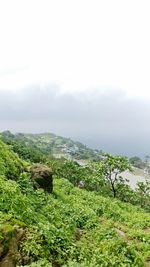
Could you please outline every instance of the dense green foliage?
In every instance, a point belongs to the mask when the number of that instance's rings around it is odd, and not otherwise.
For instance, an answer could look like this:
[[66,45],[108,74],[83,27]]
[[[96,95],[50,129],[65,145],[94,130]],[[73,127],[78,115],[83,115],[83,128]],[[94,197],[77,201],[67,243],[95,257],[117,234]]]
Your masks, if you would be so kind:
[[119,201],[98,196],[93,192],[89,192],[75,188],[65,179],[55,179],[54,190],[53,196],[41,190],[34,191],[26,175],[24,175],[24,182],[18,183],[10,180],[8,181],[1,178],[0,183],[0,208],[1,212],[0,220],[2,225],[8,227],[8,223],[12,228],[14,224],[18,224],[21,228],[25,229],[25,237],[19,245],[20,260],[20,264],[26,262],[26,266],[35,266],[30,262],[38,262],[37,266],[44,266],[45,263],[60,264],[58,266],[124,266],[143,266],[149,255],[150,235],[149,229],[150,225],[150,216],[139,209],[129,204],[124,204]]
[[87,147],[81,143],[72,141],[70,138],[66,138],[49,133],[41,134],[23,134],[21,133],[17,134],[13,134],[8,131],[6,131],[0,134],[2,135],[3,141],[7,142],[7,144],[11,144],[15,152],[16,152],[22,157],[25,159],[29,159],[33,161],[33,162],[37,162],[45,160],[44,155],[49,156],[55,155],[57,158],[63,157],[71,159],[84,160],[98,160],[100,157],[101,159],[102,151],[93,150]]
[[24,170],[26,164],[19,158],[17,154],[16,154],[12,151],[11,151],[9,147],[0,140],[0,174],[1,176],[5,176],[9,179],[17,179],[22,171]]
[[134,205],[140,206],[147,211],[150,211],[150,183],[148,180],[144,183],[145,182],[139,182],[134,190],[128,185],[128,180],[122,177],[120,172],[127,169],[131,169],[127,158],[115,156],[107,155],[105,160],[97,162],[93,162],[83,167],[73,161],[59,160],[55,160],[47,163],[52,167],[54,172],[57,177],[65,178],[69,180],[74,186],[79,186],[81,180],[84,184],[84,188],[89,191],[94,191],[98,194],[102,195],[106,197],[114,197],[114,189],[115,191],[115,196],[119,199],[124,202],[128,202]]
[[95,169],[96,167],[101,177],[103,174],[104,179],[106,179],[112,190],[114,198],[115,197],[117,196],[117,187],[116,185],[125,183],[124,182],[124,179],[122,178],[121,173],[127,170],[130,170],[131,168],[127,158],[125,157],[118,156],[114,156],[107,154],[104,160],[95,164]]
[[[115,186],[117,194],[114,199],[111,184],[107,178],[107,172],[109,168],[115,166],[111,170],[123,170],[128,167],[128,163],[124,158],[108,156],[101,162],[93,163],[83,167],[72,161],[51,159],[44,154],[45,162],[52,168],[55,174],[54,185],[54,192],[50,194],[42,189],[35,190],[32,183],[30,169],[26,167],[32,162],[31,157],[27,158],[28,163],[20,159],[14,152],[14,146],[9,146],[0,141],[0,266],[4,267],[9,260],[11,267],[19,266],[34,267],[96,267],[101,266],[105,267],[110,266],[141,267],[149,264],[150,250],[150,214],[139,207],[147,208],[149,201],[149,184],[139,183],[138,190],[134,192],[118,177]],[[77,188],[80,181],[84,181],[85,185],[84,189]],[[135,206],[125,202],[132,202]]]
[[21,134],[17,135],[14,135],[8,131],[1,133],[1,138],[6,144],[10,146],[13,151],[18,154],[20,158],[36,163],[41,162],[45,162],[49,156],[51,159],[52,155],[51,154],[45,151],[41,151],[31,139],[30,141],[22,135]]

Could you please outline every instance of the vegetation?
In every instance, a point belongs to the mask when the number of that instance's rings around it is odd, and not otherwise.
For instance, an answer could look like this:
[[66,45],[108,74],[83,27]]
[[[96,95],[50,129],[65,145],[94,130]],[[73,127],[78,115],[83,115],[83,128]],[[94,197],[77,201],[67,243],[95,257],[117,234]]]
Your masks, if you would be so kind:
[[[82,180],[84,187],[87,191],[93,191],[97,193],[106,197],[115,197],[124,202],[128,202],[134,205],[141,206],[145,211],[150,211],[150,183],[149,179],[144,182],[139,182],[134,190],[130,187],[127,180],[121,176],[121,171],[127,170],[131,170],[131,167],[129,163],[127,158],[109,155],[106,155],[105,160],[97,162],[93,162],[87,165],[82,167],[77,163],[73,161],[62,160],[47,162],[52,167],[53,171],[57,177],[65,178],[69,180],[74,186],[79,186],[79,184]],[[115,189],[115,195],[113,194]],[[111,174],[111,177],[108,176]]]
[[20,133],[15,135],[8,131],[6,131],[0,134],[4,142],[7,142],[7,144],[11,144],[15,152],[16,152],[22,157],[25,159],[30,159],[35,162],[40,162],[44,160],[43,157],[45,155],[51,157],[53,155],[58,158],[64,157],[68,159],[85,160],[96,160],[100,159],[102,155],[102,151],[94,150],[87,148],[86,146],[79,142],[75,142],[73,141],[69,138],[65,138],[50,133],[40,134],[22,134]]
[[[135,192],[130,188],[120,176],[122,171],[130,168],[128,160],[122,157],[116,157],[106,154],[102,161],[92,162],[86,166],[81,166],[75,162],[64,159],[56,160],[40,150],[44,157],[43,163],[33,165],[33,159],[30,154],[26,162],[18,151],[18,155],[14,152],[14,148],[11,144],[7,145],[0,141],[0,267],[17,267],[21,266],[32,267],[78,267],[119,266],[132,267],[147,266],[150,264],[150,216],[149,212],[150,202],[150,188],[149,183],[139,183]],[[82,190],[78,186],[81,180],[85,185]],[[31,152],[32,145],[24,145]],[[53,181],[53,192],[49,188],[49,181],[51,185]],[[20,143],[15,139],[16,143],[20,149]],[[35,147],[35,152],[39,153],[39,148]],[[46,181],[47,187],[43,186],[43,181]],[[52,181],[52,169],[54,174]],[[115,189],[115,199],[114,196],[114,187]]]
[[25,138],[23,134],[14,135],[10,132],[8,131],[6,131],[0,134],[1,138],[6,144],[10,146],[13,151],[19,155],[19,157],[27,161],[30,161],[36,163],[40,162],[44,162],[46,161],[48,157],[52,157],[53,156],[49,153],[47,153],[36,146],[33,141],[29,141]]
[[131,170],[131,167],[129,163],[127,158],[125,157],[118,156],[114,156],[107,154],[104,160],[96,164],[96,169],[97,167],[99,174],[100,172],[100,176],[104,175],[104,179],[106,179],[110,185],[113,193],[113,196],[116,197],[117,191],[117,186],[115,186],[119,183],[120,184],[124,184],[125,181],[124,180],[121,175],[121,173],[127,170]]
[[26,193],[24,186],[13,181],[5,181],[1,179],[0,187],[3,191],[1,189],[1,214],[2,234],[1,241],[3,246],[7,246],[7,241],[6,237],[7,231],[14,231],[16,226],[24,233],[18,245],[18,265],[34,266],[36,261],[37,266],[44,266],[45,262],[50,263],[54,266],[64,266],[99,266],[143,266],[149,255],[149,244],[150,232],[149,234],[150,216],[141,210],[128,204],[124,204],[119,201],[98,196],[93,192],[89,192],[75,188],[66,180],[62,179],[56,179],[54,185],[55,190],[52,196],[42,190],[34,191],[30,184],[26,187]]
[[142,169],[146,167],[146,163],[140,158],[136,156],[132,157],[130,159],[130,164],[131,164],[135,167]]
[[15,180],[19,177],[20,173],[24,170],[27,165],[26,163],[21,160],[20,159],[17,154],[13,153],[7,145],[5,145],[0,139],[0,174],[1,176],[5,176],[9,179],[13,179]]

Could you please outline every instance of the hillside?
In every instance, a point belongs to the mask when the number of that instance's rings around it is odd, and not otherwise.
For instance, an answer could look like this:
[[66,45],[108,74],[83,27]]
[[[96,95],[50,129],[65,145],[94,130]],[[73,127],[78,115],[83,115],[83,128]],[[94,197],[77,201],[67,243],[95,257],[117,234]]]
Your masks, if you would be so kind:
[[54,185],[54,194],[45,194],[43,190],[34,191],[30,186],[26,186],[26,193],[22,194],[22,186],[13,181],[4,181],[1,177],[0,182],[0,207],[1,211],[0,215],[1,231],[0,243],[1,257],[0,267],[5,266],[6,258],[13,266],[44,267],[56,266],[73,267],[118,266],[147,266],[150,253],[150,216],[139,209],[129,204],[124,204],[119,201],[106,198],[73,187],[67,180],[61,179],[56,179]]
[[17,154],[13,152],[10,148],[10,147],[5,144],[0,140],[0,174],[1,176],[5,176],[9,179],[17,179],[22,171],[24,170],[26,165],[25,162],[20,159]]
[[0,140],[0,158],[1,156],[0,166],[0,267],[17,267],[21,266],[32,267],[96,267],[100,266],[107,267],[111,266],[118,267],[122,266],[127,267],[131,266],[140,267],[149,266],[150,262],[150,214],[145,212],[140,208],[113,198],[103,196],[94,191],[90,192],[86,190],[75,187],[67,180],[61,177],[61,170],[59,176],[54,176],[54,192],[50,194],[42,189],[35,190],[32,183],[30,171],[23,168],[29,164],[22,160],[6,145]]
[[[1,139],[12,148],[15,153],[16,153],[24,160],[30,161],[35,163],[51,161],[56,159],[61,160],[62,158],[75,161],[81,165],[85,166],[84,165],[93,160],[96,161],[103,158],[104,153],[101,151],[93,150],[88,148],[81,143],[74,141],[68,138],[64,138],[50,133],[44,134],[25,134],[23,133],[13,134],[9,131],[5,131],[0,134]],[[146,180],[150,181],[150,177],[149,174],[145,174],[144,170],[138,168],[132,167],[133,171],[131,172],[127,171],[122,173],[122,177],[125,179],[127,178],[131,187],[135,190],[137,182],[145,182]]]
[[12,141],[23,142],[23,144],[27,146],[32,146],[30,147],[35,148],[44,153],[52,155],[57,158],[59,158],[63,157],[68,159],[85,160],[98,160],[102,155],[102,151],[94,150],[87,147],[81,143],[80,142],[76,142],[72,140],[69,138],[65,138],[51,133],[35,134],[25,134],[23,133],[13,134],[8,131],[4,131],[6,132],[1,133],[1,136],[5,142],[7,141],[8,143]]

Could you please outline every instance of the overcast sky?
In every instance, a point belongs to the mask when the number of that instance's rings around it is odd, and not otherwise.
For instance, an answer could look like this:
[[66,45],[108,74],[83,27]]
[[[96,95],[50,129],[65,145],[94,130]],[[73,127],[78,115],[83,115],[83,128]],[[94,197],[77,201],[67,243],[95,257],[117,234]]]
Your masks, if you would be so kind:
[[80,140],[90,146],[112,152],[130,155],[141,155],[150,154],[150,144],[149,140],[150,132],[150,37],[149,33],[150,17],[150,4],[149,0],[74,0],[18,0],[0,1],[0,131],[9,129],[15,132],[53,132],[60,135],[69,136],[76,140]]

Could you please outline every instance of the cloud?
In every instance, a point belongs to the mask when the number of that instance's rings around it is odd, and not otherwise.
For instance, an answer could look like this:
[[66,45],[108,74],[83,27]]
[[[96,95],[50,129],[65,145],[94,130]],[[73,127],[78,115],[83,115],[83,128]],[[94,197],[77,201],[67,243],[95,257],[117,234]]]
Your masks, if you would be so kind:
[[136,99],[130,98],[122,91],[112,90],[91,89],[86,92],[75,93],[63,92],[61,90],[57,85],[47,85],[47,87],[43,88],[36,86],[15,92],[16,91],[0,91],[0,125],[1,130],[9,129],[14,131],[33,132],[53,132],[65,136],[71,137],[93,147],[106,150],[114,153],[118,153],[130,155],[137,154],[141,155],[148,154],[150,150],[149,140],[150,130],[149,119],[150,109],[149,100],[134,98]]

